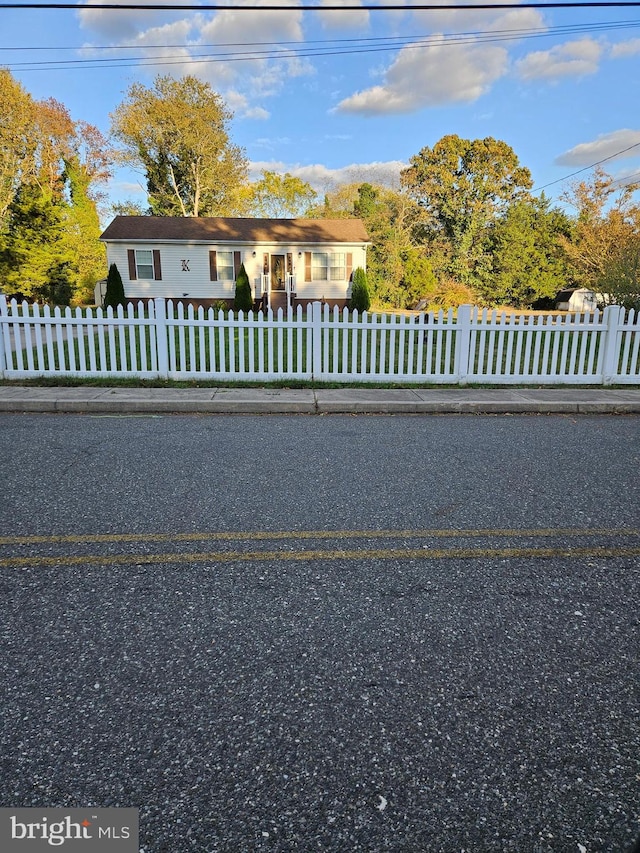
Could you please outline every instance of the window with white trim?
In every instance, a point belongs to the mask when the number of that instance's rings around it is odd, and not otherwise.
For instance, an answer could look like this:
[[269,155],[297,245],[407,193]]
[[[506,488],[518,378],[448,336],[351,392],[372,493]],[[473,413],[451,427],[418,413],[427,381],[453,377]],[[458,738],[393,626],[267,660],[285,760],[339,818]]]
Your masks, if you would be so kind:
[[312,252],[311,275],[312,281],[328,281],[328,254],[324,253]]
[[346,253],[333,253],[330,257],[330,281],[346,281]]
[[311,281],[345,281],[347,277],[347,258],[346,253],[324,253],[312,252],[311,275]]
[[152,250],[140,250],[136,249],[135,252],[136,268],[137,278],[145,280],[154,280],[154,271]]
[[217,251],[217,281],[223,281],[234,280],[234,255],[233,251]]

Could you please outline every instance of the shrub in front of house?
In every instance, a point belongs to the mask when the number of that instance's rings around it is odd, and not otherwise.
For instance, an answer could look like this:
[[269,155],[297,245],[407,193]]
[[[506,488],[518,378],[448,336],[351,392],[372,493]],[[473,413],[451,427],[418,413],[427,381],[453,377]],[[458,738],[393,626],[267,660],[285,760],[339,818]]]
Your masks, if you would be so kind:
[[371,303],[367,280],[366,272],[360,266],[353,272],[351,297],[349,306],[351,310],[358,310],[359,313],[369,310]]
[[66,264],[60,263],[50,270],[47,285],[49,301],[54,305],[61,306],[69,306],[73,293],[72,285],[69,279],[68,269]]
[[243,263],[241,265],[236,278],[236,283],[234,303],[234,311],[240,311],[247,312],[251,310],[253,306],[253,302],[249,280]]
[[125,294],[122,279],[116,264],[114,263],[110,265],[108,273],[103,307],[106,309],[110,306],[115,310],[117,306],[125,304]]
[[211,306],[215,318],[217,318],[221,310],[225,316],[229,310],[229,304],[224,300],[221,299],[214,302]]

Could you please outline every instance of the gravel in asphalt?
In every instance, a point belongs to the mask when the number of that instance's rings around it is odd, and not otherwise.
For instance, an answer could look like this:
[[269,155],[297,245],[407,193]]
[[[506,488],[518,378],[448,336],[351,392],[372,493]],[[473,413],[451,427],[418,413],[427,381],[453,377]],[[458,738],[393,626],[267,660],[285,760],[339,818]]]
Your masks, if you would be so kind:
[[3,631],[3,801],[24,806],[89,804],[139,807],[144,851],[580,851],[623,850],[632,837],[638,801],[637,624],[629,618],[629,601],[638,598],[637,560],[594,557],[581,559],[367,560],[135,566],[37,567],[3,573],[3,590],[11,603]]
[[0,416],[4,490],[0,527],[1,642],[0,801],[10,806],[118,806],[139,808],[143,853],[235,853],[307,851],[425,853],[625,853],[639,832],[640,750],[637,606],[640,590],[640,433],[636,417],[222,417],[110,418],[51,415]]

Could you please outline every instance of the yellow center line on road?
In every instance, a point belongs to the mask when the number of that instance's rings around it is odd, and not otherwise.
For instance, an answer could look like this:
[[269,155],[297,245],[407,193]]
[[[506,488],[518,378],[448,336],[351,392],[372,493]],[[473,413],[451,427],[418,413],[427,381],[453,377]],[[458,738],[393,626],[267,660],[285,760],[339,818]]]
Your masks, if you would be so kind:
[[453,548],[447,549],[413,548],[352,549],[244,552],[240,551],[215,552],[134,554],[69,556],[41,556],[0,558],[0,568],[43,567],[51,566],[64,567],[96,565],[140,565],[159,564],[226,563],[282,561],[352,561],[396,559],[401,560],[432,560],[449,558],[464,559],[549,558],[558,557],[568,558],[605,557],[640,557],[640,546],[634,547],[608,547],[494,548]]
[[387,539],[418,538],[555,537],[629,536],[633,537],[640,536],[640,528],[563,528],[509,529],[498,529],[353,530],[259,531],[218,531],[183,533],[127,533],[7,536],[0,537],[0,546],[48,544],[92,544],[116,542],[182,542],[215,541],[339,539],[383,538]]

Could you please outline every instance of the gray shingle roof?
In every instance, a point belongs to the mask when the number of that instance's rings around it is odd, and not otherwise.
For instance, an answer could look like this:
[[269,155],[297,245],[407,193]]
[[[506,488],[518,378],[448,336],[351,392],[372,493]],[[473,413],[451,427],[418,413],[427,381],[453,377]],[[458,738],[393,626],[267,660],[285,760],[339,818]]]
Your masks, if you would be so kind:
[[101,235],[103,241],[184,241],[262,243],[363,243],[370,242],[363,223],[360,219],[272,219],[203,217],[117,216]]

